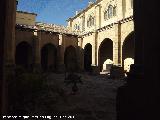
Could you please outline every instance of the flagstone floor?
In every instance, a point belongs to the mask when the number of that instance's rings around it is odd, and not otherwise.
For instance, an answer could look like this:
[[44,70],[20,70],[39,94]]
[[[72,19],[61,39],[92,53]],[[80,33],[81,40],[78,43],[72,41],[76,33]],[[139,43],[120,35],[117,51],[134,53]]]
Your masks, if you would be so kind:
[[[71,85],[66,86],[64,83],[65,74],[49,74],[47,79],[48,87],[50,88],[49,95],[44,102],[42,99],[42,103],[44,103],[44,106],[51,110],[50,114],[52,117],[56,117],[60,116],[65,118],[66,117],[72,116],[72,119],[77,120],[116,120],[116,92],[118,87],[124,85],[124,80],[110,79],[105,75],[101,75],[95,76],[87,74],[78,74],[80,75],[83,82],[83,84],[78,84],[79,91],[75,94],[72,94]],[[50,102],[46,100],[51,99]],[[48,105],[45,105],[45,101],[47,101],[46,104]]]

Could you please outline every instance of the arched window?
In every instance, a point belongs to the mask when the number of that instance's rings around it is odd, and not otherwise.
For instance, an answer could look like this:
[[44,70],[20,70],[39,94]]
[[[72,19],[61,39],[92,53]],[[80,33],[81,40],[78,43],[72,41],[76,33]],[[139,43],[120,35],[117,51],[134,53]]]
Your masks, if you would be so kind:
[[90,16],[89,19],[89,26],[91,26],[92,16]]
[[107,10],[104,11],[104,17],[105,21],[107,19],[113,18],[111,17],[116,16],[117,12],[116,14],[117,10],[116,12],[117,7],[115,5],[114,7],[111,5],[109,5],[107,9]]
[[77,24],[74,25],[74,30],[78,29],[77,28]]
[[80,30],[80,26],[78,24],[77,29]]
[[89,27],[89,19],[87,22],[87,27]]
[[111,18],[113,15],[113,7],[114,6],[110,5],[108,7],[108,18]]
[[93,16],[91,19],[91,26],[95,25],[94,24],[94,20],[95,20]]
[[88,20],[87,21],[87,27],[93,26],[95,23],[95,17],[93,17],[90,15]]
[[74,30],[80,30],[80,25],[76,24],[74,26]]

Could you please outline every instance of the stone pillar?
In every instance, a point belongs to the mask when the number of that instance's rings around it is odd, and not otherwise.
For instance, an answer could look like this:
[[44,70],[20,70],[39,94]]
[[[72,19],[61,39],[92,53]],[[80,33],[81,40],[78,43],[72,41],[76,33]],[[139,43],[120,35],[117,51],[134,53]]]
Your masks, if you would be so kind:
[[113,78],[119,78],[119,79],[124,77],[124,71],[122,67],[121,66],[121,24],[118,23],[114,25],[115,29],[115,40],[113,42],[113,61],[114,65],[111,67],[110,72],[110,77]]
[[127,85],[123,86],[118,89],[117,100],[117,112],[118,110],[117,120],[138,120],[155,119],[159,119],[159,111],[156,109],[159,109],[160,93],[159,95],[160,87],[160,78],[159,74],[160,62],[160,54],[158,54],[159,48],[159,38],[160,40],[159,32],[160,24],[155,21],[160,21],[160,14],[155,11],[159,11],[159,7],[158,0],[153,2],[144,0],[134,0],[134,11],[135,33],[135,65],[132,65],[129,73],[127,77]]
[[[0,99],[2,98],[1,107],[1,112],[3,115],[7,114],[8,107],[9,103],[8,95],[10,94],[9,86],[11,81],[13,80],[14,76],[15,58],[15,29],[16,11],[16,0],[6,0],[1,3],[0,1],[0,7],[1,7],[4,9],[0,12],[4,12],[1,15],[6,18],[2,20],[6,20],[1,23],[2,24],[3,24],[5,28],[1,27],[3,28],[2,32],[3,30],[4,37],[1,39],[4,40],[4,43],[1,43],[0,44],[2,44],[2,48],[4,53],[3,52],[4,58],[3,69],[4,71],[3,76],[4,74],[2,81],[1,90],[2,90],[0,94],[1,98]],[[1,6],[2,5],[4,6]]]
[[119,29],[119,24],[116,24],[114,25],[115,29],[115,40],[113,42],[113,61],[114,65],[119,65],[120,63],[120,51],[119,53],[120,49],[120,44],[119,46],[121,39],[120,33],[121,31]]
[[[160,62],[160,55],[158,51],[159,51],[159,41],[160,37],[159,32],[160,25],[159,22],[155,22],[160,20],[160,15],[157,11],[159,11],[159,9],[158,0],[153,2],[140,0],[134,0],[134,4],[135,12],[134,10],[135,32],[135,64],[139,64],[143,65],[144,77],[143,84],[145,88],[148,93],[146,96],[148,100],[150,99],[151,101],[147,101],[152,103],[154,99],[160,97],[159,91],[160,87],[160,78],[159,74]],[[148,24],[148,21],[150,21],[150,24]],[[155,101],[154,106],[156,103]],[[156,11],[156,12],[152,12],[155,11]]]
[[4,60],[4,36],[5,38],[4,34],[5,30],[5,15],[6,10],[5,12],[6,8],[5,10],[6,0],[5,2],[1,0],[0,3],[0,15],[3,16],[4,16],[4,17],[1,17],[0,20],[0,27],[1,25],[0,30],[0,36],[1,34],[0,39],[0,115],[1,117],[2,113],[4,110],[1,109],[3,108],[2,105],[4,105],[4,101],[2,101],[3,96],[4,98],[3,89],[2,89],[4,85],[3,71],[4,72],[3,68]]
[[118,41],[114,41],[113,44],[113,61],[114,65],[118,65],[118,48],[119,44],[118,46]]
[[34,31],[33,42],[33,47],[34,57],[33,68],[33,72],[40,72],[41,70],[41,56],[40,41],[41,37],[40,32],[39,34],[37,30]]
[[84,69],[84,52],[82,48],[82,38],[80,37],[78,37],[78,42],[77,55],[77,59],[80,72],[81,71],[85,70]]
[[98,37],[97,39],[98,35],[98,32],[96,31],[92,33],[93,39],[94,43],[93,41],[92,48],[92,66],[91,64],[92,69],[92,73],[95,74],[99,74],[100,72],[100,71],[97,61],[98,63],[97,56],[97,41]]
[[65,71],[64,58],[64,52],[65,48],[64,50],[64,44],[63,35],[61,34],[59,34],[59,45],[57,49],[57,63],[58,61],[57,67],[57,71],[60,72],[60,73]]
[[95,14],[96,20],[95,18],[96,22],[95,20],[96,25],[95,23],[95,29],[99,29],[101,26],[101,5],[99,4],[95,6],[95,10],[96,16]]

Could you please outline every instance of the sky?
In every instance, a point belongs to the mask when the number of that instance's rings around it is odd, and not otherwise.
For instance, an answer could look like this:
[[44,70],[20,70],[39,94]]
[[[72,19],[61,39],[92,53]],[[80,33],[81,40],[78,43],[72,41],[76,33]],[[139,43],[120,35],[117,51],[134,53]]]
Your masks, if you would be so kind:
[[[36,21],[38,22],[51,23],[61,25],[65,25],[66,27],[67,23],[66,20],[69,18],[74,16],[76,11],[84,9],[88,4],[88,1],[90,0],[19,0],[19,3],[17,7],[17,10],[22,11],[30,12],[35,13],[37,14]],[[94,0],[93,0],[91,1],[96,1]]]

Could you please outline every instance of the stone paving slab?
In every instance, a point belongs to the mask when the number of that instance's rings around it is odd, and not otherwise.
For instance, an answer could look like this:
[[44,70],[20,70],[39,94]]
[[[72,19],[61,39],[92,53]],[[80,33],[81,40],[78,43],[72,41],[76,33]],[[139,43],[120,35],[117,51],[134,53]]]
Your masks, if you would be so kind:
[[57,99],[56,104],[50,105],[54,108],[53,113],[60,113],[64,114],[68,113],[69,114],[75,115],[76,120],[116,120],[116,100],[115,102],[116,96],[116,91],[118,87],[124,84],[124,81],[120,80],[116,80],[108,79],[107,76],[103,75],[93,76],[86,74],[80,74],[82,78],[83,84],[79,84],[78,87],[79,87],[79,91],[74,95],[71,94],[71,86],[65,86],[64,81],[64,74],[50,74],[48,77],[48,83],[50,87],[54,89],[59,90],[61,89],[63,94],[57,94]]

